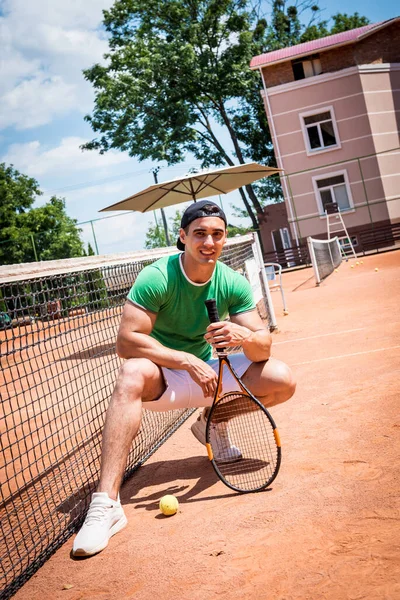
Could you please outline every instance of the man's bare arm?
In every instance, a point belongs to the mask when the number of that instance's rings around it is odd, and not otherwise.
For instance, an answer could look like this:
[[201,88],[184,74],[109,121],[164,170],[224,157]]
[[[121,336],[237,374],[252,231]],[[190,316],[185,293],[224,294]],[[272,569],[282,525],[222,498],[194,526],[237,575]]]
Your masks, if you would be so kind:
[[170,350],[159,343],[154,338],[150,337],[157,315],[139,307],[128,301],[124,307],[117,338],[116,348],[119,356],[126,359],[133,358],[147,358],[159,365],[171,368],[182,368],[182,363],[185,359],[183,353]]
[[123,359],[136,358],[147,358],[159,366],[174,369],[186,370],[195,382],[202,387],[205,397],[213,396],[218,378],[209,365],[189,352],[173,350],[164,346],[150,335],[155,323],[157,315],[135,305],[131,302],[127,301],[124,308],[118,333],[116,346],[117,354]]
[[272,342],[270,333],[258,314],[257,310],[230,316],[230,321],[226,321],[212,324],[208,327],[205,337],[215,348],[222,347],[230,347],[241,346],[245,355],[253,362],[259,362],[267,360],[271,354],[271,344]]

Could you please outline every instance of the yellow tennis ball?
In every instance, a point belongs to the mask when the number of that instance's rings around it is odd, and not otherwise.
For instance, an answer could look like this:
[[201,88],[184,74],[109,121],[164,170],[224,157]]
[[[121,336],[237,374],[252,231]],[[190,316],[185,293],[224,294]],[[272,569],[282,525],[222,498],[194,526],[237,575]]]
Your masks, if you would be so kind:
[[360,264],[363,264],[363,261],[360,261]]
[[160,510],[164,515],[169,516],[173,515],[177,512],[179,505],[178,501],[176,497],[172,495],[164,495],[160,500],[159,506]]
[[357,260],[356,265],[359,265],[359,261],[358,262]]
[[351,265],[351,268],[354,268],[354,265]]
[[379,269],[377,268],[375,268],[376,273]]

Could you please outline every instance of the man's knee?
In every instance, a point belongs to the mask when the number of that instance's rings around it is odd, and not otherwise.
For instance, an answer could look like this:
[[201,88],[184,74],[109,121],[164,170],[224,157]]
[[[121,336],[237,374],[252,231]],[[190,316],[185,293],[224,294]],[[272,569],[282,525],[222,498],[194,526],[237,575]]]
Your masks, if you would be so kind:
[[277,361],[274,365],[274,370],[271,383],[274,389],[272,391],[274,398],[273,404],[280,404],[290,399],[296,390],[296,380],[290,367],[281,361]]
[[282,395],[282,399],[287,400],[292,397],[295,392],[296,388],[296,380],[294,375],[292,371],[288,365],[281,361],[277,361],[275,368],[274,378],[277,384],[277,388],[276,391]]
[[275,358],[271,358],[264,363],[253,363],[249,368],[243,378],[244,382],[257,397],[265,397],[270,395],[279,396],[279,403],[288,399],[294,394],[296,387],[296,383],[295,378],[290,368],[283,362]]
[[141,398],[145,392],[151,381],[155,378],[158,371],[158,367],[148,359],[136,358],[125,360],[121,366],[118,375],[116,385],[116,390],[133,396],[137,396]]

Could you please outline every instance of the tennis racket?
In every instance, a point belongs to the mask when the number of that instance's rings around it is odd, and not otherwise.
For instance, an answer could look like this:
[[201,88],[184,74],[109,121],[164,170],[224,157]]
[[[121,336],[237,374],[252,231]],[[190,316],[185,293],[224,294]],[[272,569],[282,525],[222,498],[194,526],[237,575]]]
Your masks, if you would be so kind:
[[[233,490],[244,493],[261,491],[270,485],[277,476],[281,461],[281,448],[279,435],[273,419],[266,408],[248,390],[235,371],[230,362],[225,349],[217,349],[219,361],[218,380],[216,392],[210,409],[206,426],[206,445],[208,456],[216,473],[223,483]],[[222,392],[224,367],[229,369],[239,386],[240,391]],[[209,318],[211,323],[220,321],[215,298],[205,301]]]

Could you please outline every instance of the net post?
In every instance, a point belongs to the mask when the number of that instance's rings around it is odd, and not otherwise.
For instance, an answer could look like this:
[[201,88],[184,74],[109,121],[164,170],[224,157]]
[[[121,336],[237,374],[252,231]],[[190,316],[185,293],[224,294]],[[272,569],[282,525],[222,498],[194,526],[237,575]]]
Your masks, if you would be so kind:
[[317,284],[318,286],[321,280],[329,276],[342,261],[342,255],[338,238],[337,236],[328,240],[315,239],[311,237],[307,237],[308,246]]
[[339,239],[340,238],[336,237],[336,241],[338,249],[339,254],[341,257],[342,253],[342,250],[340,244]]
[[329,253],[332,266],[333,268],[334,262],[330,246],[328,243],[328,247],[327,245]]
[[307,242],[310,256],[311,260],[317,285],[321,284],[320,283],[320,278],[317,264],[315,255],[314,248],[311,241],[311,237],[307,237]]
[[276,329],[277,327],[277,322],[275,313],[270,292],[269,286],[267,278],[265,271],[263,258],[259,241],[257,235],[253,232],[253,254],[259,269],[265,292],[264,301],[267,305],[267,312],[270,316],[270,321],[269,325],[271,330]]

